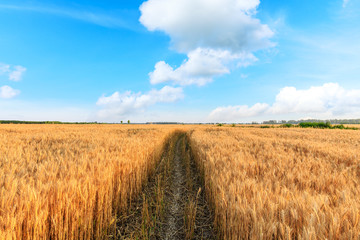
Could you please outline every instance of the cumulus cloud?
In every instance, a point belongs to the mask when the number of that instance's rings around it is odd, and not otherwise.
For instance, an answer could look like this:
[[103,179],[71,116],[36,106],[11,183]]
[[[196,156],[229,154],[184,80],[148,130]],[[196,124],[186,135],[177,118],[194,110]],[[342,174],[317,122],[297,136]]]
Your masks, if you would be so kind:
[[14,81],[19,81],[22,79],[23,75],[26,71],[27,69],[24,67],[19,65],[15,66],[12,66],[8,64],[0,63],[0,74],[4,74],[7,75],[9,80]]
[[182,88],[177,88],[166,86],[159,90],[152,90],[145,94],[140,93],[134,93],[130,91],[127,91],[123,93],[116,92],[109,97],[103,96],[98,99],[97,104],[99,106],[103,108],[98,112],[98,117],[105,118],[117,116],[123,116],[146,109],[148,107],[157,103],[163,103],[174,102],[184,97]]
[[317,116],[336,117],[340,117],[344,116],[348,117],[359,116],[360,112],[360,89],[347,90],[336,83],[327,83],[321,86],[314,86],[304,90],[299,90],[294,87],[286,87],[280,90],[273,105],[269,105],[262,103],[258,103],[251,107],[245,105],[239,106],[219,107],[212,111],[209,116],[211,120],[220,120],[224,121],[239,120],[244,117],[263,116],[267,115],[271,116],[291,114]]
[[5,86],[7,85],[0,87],[0,98],[5,99],[9,99],[14,97],[18,95],[19,93],[20,95],[20,91],[12,88],[9,86]]
[[149,74],[151,84],[157,84],[162,83],[170,81],[176,84],[183,85],[189,85],[194,84],[201,86],[211,82],[213,77],[228,73],[230,72],[226,64],[235,59],[239,59],[243,57],[241,54],[232,54],[231,52],[227,51],[208,49],[197,48],[196,50],[192,51],[188,54],[188,60],[184,61],[182,65],[176,69],[174,69],[169,65],[163,61],[158,62],[155,66],[155,70]]
[[256,61],[257,59],[252,52],[274,46],[270,39],[274,34],[267,25],[261,24],[259,20],[255,18],[256,10],[261,1],[257,0],[148,0],[141,5],[140,9],[141,13],[140,21],[149,31],[162,31],[169,35],[173,45],[177,51],[188,54],[188,58],[179,68],[175,69],[163,61],[157,62],[154,72],[150,73],[150,81],[154,84],[169,81],[182,85],[186,85],[195,84],[200,86],[212,81],[214,77],[231,72],[228,66],[229,62],[237,62],[236,67],[245,67]]
[[271,46],[273,44],[268,40],[274,34],[267,25],[261,24],[259,20],[254,17],[257,7],[261,2],[258,0],[249,0],[245,1],[241,0],[148,0],[141,5],[140,9],[141,13],[140,22],[151,31],[162,31],[169,35],[174,45],[179,51],[188,52],[199,47],[219,49],[228,49],[234,52],[245,51],[253,51]]
[[258,103],[251,107],[250,107],[246,105],[235,106],[219,107],[214,110],[210,113],[210,119],[215,120],[219,120],[223,121],[234,120],[243,118],[256,116],[260,114],[262,114],[268,110],[269,106],[268,104],[262,103]]
[[358,111],[360,110],[360,89],[347,90],[336,83],[327,83],[322,86],[318,86],[312,87],[306,90],[298,90],[293,87],[286,87],[281,89],[280,93],[276,96],[276,100],[269,112],[276,114],[281,113],[317,113],[330,112],[334,115],[338,115],[346,113],[353,110]]

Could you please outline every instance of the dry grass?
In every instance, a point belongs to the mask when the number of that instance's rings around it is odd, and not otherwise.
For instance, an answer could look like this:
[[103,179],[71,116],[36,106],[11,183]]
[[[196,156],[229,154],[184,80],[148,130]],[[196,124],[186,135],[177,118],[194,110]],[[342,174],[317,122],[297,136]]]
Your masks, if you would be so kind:
[[191,134],[192,148],[197,158],[198,163],[204,174],[206,191],[215,211],[215,221],[224,239],[360,239],[360,132],[351,130],[282,129],[234,128],[213,127],[209,128],[198,128]]
[[0,125],[0,239],[95,239],[104,238],[115,231],[116,220],[131,203],[131,199],[139,193],[143,184],[159,159],[166,139],[174,127],[111,125]]

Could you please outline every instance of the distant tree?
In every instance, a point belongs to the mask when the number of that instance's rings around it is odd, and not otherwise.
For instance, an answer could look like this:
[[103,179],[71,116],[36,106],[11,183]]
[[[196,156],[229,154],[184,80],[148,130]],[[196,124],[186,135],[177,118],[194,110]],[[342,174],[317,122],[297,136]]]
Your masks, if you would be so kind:
[[121,124],[123,124],[123,121],[121,119]]
[[127,124],[130,124],[130,120],[126,121],[129,123]]

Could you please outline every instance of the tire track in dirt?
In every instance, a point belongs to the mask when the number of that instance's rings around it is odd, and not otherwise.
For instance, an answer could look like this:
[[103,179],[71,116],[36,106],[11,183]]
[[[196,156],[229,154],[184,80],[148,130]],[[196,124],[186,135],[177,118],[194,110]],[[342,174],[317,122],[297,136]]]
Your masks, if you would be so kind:
[[213,227],[214,218],[206,199],[204,188],[189,145],[187,133],[178,131],[169,140],[169,144],[164,151],[163,156],[155,172],[149,179],[148,184],[144,187],[143,191],[123,220],[118,221],[118,233],[109,239],[144,239],[151,240],[155,239],[174,240],[192,239],[196,240],[201,239],[213,240],[218,238]]
[[179,137],[177,141],[172,164],[173,171],[172,172],[171,183],[167,208],[168,208],[168,215],[166,218],[166,222],[163,239],[167,240],[176,239],[184,239],[183,229],[184,230],[183,224],[184,214],[184,204],[183,199],[185,195],[186,191],[185,187],[186,181],[186,175],[184,167],[181,161],[181,152],[180,147],[184,137]]

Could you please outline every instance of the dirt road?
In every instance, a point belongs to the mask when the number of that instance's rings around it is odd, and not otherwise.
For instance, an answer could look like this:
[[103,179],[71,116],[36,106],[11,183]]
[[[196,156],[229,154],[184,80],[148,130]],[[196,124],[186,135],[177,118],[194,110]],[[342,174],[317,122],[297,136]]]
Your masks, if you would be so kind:
[[156,171],[150,179],[142,194],[129,212],[125,221],[119,221],[118,226],[118,234],[115,239],[162,239],[167,240],[200,239],[217,239],[215,231],[213,227],[213,215],[207,202],[199,174],[192,156],[186,133],[180,132],[173,136],[169,142],[169,145]]

